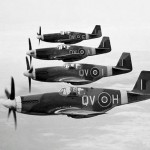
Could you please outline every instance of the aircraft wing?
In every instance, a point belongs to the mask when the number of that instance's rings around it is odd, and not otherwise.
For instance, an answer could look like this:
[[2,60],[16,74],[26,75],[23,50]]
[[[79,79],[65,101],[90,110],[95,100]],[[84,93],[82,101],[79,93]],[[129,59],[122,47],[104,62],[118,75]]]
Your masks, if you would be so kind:
[[66,109],[62,109],[55,111],[55,114],[67,115],[72,116],[81,116],[84,117],[82,116],[86,117],[91,116],[104,114],[106,112],[99,112],[95,111],[85,110],[78,108],[64,108]]
[[60,82],[67,82],[72,83],[70,82],[76,83],[85,82],[90,83],[90,81],[88,80],[83,79],[75,77],[68,77],[64,78],[61,78],[57,80]]
[[76,54],[68,54],[56,56],[53,58],[58,59],[74,59],[72,58],[77,59],[80,57],[80,54],[78,53]]

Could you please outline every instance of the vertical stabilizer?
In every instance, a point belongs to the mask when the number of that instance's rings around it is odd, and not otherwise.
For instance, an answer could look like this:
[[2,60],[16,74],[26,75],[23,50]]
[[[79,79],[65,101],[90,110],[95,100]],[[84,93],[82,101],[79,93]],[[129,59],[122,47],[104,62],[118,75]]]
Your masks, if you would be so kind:
[[102,36],[101,27],[100,25],[96,25],[93,31],[92,30],[92,35],[98,35],[96,36],[101,37]]
[[116,68],[119,68],[122,69],[120,68],[125,69],[132,70],[132,66],[131,57],[130,53],[123,52],[116,66]]
[[138,79],[132,91],[132,92],[144,94],[150,94],[150,71],[142,71],[140,74]]
[[101,42],[99,46],[98,47],[97,49],[96,47],[96,54],[100,54],[110,52],[111,50],[111,46],[109,37],[103,37]]

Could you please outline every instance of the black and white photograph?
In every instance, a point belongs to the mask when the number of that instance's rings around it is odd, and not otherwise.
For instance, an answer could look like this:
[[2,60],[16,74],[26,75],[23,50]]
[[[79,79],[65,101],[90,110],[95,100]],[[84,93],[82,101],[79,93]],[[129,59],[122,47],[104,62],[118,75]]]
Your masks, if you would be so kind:
[[0,109],[0,150],[150,150],[150,1],[146,0],[104,0],[36,0],[1,0],[0,3]]

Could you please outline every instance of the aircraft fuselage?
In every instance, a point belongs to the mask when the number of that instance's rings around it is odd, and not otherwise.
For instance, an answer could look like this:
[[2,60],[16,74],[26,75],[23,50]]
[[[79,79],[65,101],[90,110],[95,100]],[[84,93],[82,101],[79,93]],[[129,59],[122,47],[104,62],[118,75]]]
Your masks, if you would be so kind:
[[[35,52],[35,58],[39,59],[50,60],[60,60],[67,61],[71,62],[69,61],[74,61],[79,60],[91,55],[95,55],[96,53],[95,49],[94,48],[78,46],[66,46],[66,48],[60,47],[61,48],[57,47],[50,48],[36,49]],[[71,54],[71,58],[70,56]]]
[[42,37],[44,37],[40,40],[47,42],[63,43],[68,44],[73,44],[81,42],[81,41],[90,39],[94,38],[98,38],[100,36],[96,35],[93,35],[84,33],[76,32],[68,32],[66,33],[59,33],[47,34],[43,34]]
[[[85,88],[80,88],[84,90],[78,91],[77,88],[72,90],[68,95],[66,90],[65,92],[64,90],[65,88],[60,91],[61,92],[49,93],[41,94],[37,95],[33,95],[16,97],[17,105],[17,111],[23,113],[33,115],[56,115],[59,110],[65,109],[78,108],[82,110],[86,110],[100,112],[104,113],[113,108],[120,105],[131,103],[147,99],[149,97],[150,97],[149,95],[136,95],[132,93],[126,91],[120,90],[105,89]],[[78,116],[71,115],[71,117],[78,118]]]
[[[87,79],[87,84],[91,82],[93,82],[103,77],[104,77],[112,75],[112,67],[103,66],[93,65],[86,65],[88,64],[82,65],[81,69],[80,67],[76,69],[77,68],[72,67],[71,69],[70,65],[68,69],[67,67],[67,63],[65,66],[50,67],[44,68],[39,68],[35,69],[35,76],[34,80],[45,82],[64,82],[66,78],[67,80],[68,78],[68,83],[74,84],[77,85],[81,85],[82,83],[80,80],[84,79],[83,84],[86,84],[85,80],[86,81]],[[78,80],[80,81],[75,83],[72,81],[71,83],[71,78],[75,78],[80,79]],[[69,81],[70,78],[70,83]]]
[[122,71],[117,71],[111,66],[106,66],[87,64],[73,64],[75,66],[72,66],[72,64],[65,64],[64,66],[49,67],[43,68],[36,68],[34,71],[32,79],[39,81],[46,82],[63,82],[70,83],[74,85],[78,85],[87,84],[94,82],[104,77],[112,76],[127,73],[131,71],[132,70]]

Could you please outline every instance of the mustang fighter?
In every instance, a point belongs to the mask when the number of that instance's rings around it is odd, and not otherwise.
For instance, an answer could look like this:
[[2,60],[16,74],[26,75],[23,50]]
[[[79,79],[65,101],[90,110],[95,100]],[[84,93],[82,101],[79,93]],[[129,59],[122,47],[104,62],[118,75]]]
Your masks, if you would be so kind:
[[44,48],[32,50],[32,47],[30,39],[29,40],[29,51],[26,53],[31,57],[33,57],[37,59],[50,60],[61,60],[65,62],[71,62],[80,60],[85,58],[89,56],[97,55],[107,53],[111,51],[111,47],[109,37],[103,37],[102,41],[101,41],[99,46],[97,47],[99,48],[94,48],[82,46],[72,45],[60,45],[56,47],[46,48]]
[[123,105],[145,100],[150,99],[150,71],[142,71],[133,89],[134,90],[129,91],[110,89],[96,88],[78,87],[62,88],[60,91],[34,95],[19,96],[15,97],[15,86],[13,78],[11,80],[11,92],[9,92],[6,88],[5,93],[8,99],[7,100],[5,99],[1,101],[3,105],[9,109],[8,114],[8,118],[11,112],[13,112],[15,122],[15,126],[17,126],[17,122],[16,111],[22,113],[32,115],[67,115],[68,117],[77,118],[86,118],[93,117],[99,115],[105,114],[108,111],[117,106]]
[[74,44],[80,42],[84,40],[92,39],[101,37],[102,36],[101,27],[100,25],[96,25],[94,29],[91,34],[90,34],[79,32],[66,31],[62,31],[59,33],[43,34],[41,34],[41,26],[39,29],[39,33],[37,33],[37,39],[39,39],[39,44],[40,42],[40,40],[47,42],[61,43],[70,44]]
[[[26,76],[31,80],[31,79],[44,82],[63,82],[70,83],[73,85],[79,85],[88,84],[96,81],[104,77],[112,76],[127,73],[132,71],[132,65],[130,53],[127,53],[123,52],[116,66],[107,66],[88,64],[71,63],[67,63],[63,66],[59,66],[42,68],[35,68],[35,70],[31,64],[30,65],[28,59],[26,56],[27,71],[23,73]],[[31,89],[31,81],[29,83],[29,92]]]

